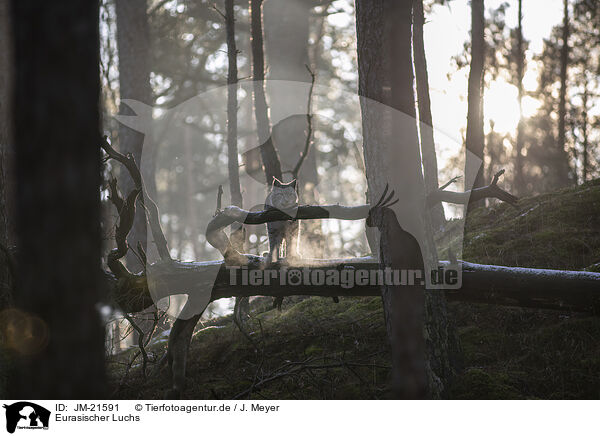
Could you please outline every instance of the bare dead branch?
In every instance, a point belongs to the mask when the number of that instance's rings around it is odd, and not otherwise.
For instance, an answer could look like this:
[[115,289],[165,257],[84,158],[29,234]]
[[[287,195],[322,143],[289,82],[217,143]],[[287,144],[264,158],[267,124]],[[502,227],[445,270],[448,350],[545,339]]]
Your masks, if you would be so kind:
[[131,155],[126,156],[120,153],[113,148],[108,141],[106,135],[101,143],[102,149],[106,152],[109,157],[119,162],[125,166],[133,180],[136,188],[142,194],[139,198],[140,203],[144,208],[159,255],[164,260],[171,259],[166,239],[160,225],[159,213],[157,205],[148,195],[144,187],[141,174],[137,165]]
[[119,192],[117,186],[117,179],[113,177],[108,181],[109,191],[109,198],[113,204],[116,208],[118,213],[120,213],[124,205],[124,201]]
[[459,175],[452,178],[446,183],[440,187],[439,188],[438,190],[443,190],[450,185],[456,182],[462,178],[463,177]]
[[438,190],[433,192],[428,195],[427,202],[430,207],[439,201],[456,204],[466,204],[487,198],[496,198],[515,207],[518,201],[517,197],[500,188],[497,184],[500,176],[504,173],[504,169],[495,174],[493,179],[490,185],[463,192],[459,192],[447,191],[443,189],[456,179],[455,178]]
[[221,211],[222,207],[222,201],[223,189],[222,185],[219,185],[217,194],[216,207],[216,208],[214,216],[218,215]]
[[137,351],[131,359],[127,362],[124,374],[123,374],[117,387],[113,393],[112,392],[111,398],[113,398],[120,392],[123,387],[124,386],[129,374],[134,362],[140,354],[140,351]]
[[146,370],[147,370],[148,356],[145,346],[144,337],[145,337],[145,333],[142,328],[138,326],[131,316],[127,314],[124,315],[133,328],[138,334],[138,344],[137,344],[143,359],[142,368],[142,374],[145,380],[147,375]]
[[216,4],[213,4],[212,7],[212,9],[216,11],[221,17],[222,19],[226,21],[227,19],[227,17],[225,13],[220,10]]
[[119,278],[130,278],[132,275],[122,263],[120,260],[125,256],[128,250],[127,237],[134,223],[135,209],[135,202],[140,192],[138,188],[131,192],[125,201],[118,192],[116,179],[112,179],[109,183],[109,198],[117,209],[119,216],[119,222],[116,227],[115,237],[116,247],[109,254],[107,260],[107,264],[111,271]]

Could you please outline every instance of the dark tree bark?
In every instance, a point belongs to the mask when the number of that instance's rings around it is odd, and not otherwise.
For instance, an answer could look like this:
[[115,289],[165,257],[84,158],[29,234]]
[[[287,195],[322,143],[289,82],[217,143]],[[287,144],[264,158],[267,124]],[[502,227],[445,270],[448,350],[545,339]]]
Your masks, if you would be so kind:
[[234,5],[233,0],[225,0],[225,13],[227,40],[228,66],[228,73],[227,82],[229,86],[227,96],[228,100],[227,105],[227,130],[228,152],[228,167],[230,188],[231,204],[242,208],[242,197],[240,185],[237,139],[238,122],[237,121],[238,102],[237,95],[238,72],[237,61],[237,51],[235,37],[235,28]]
[[564,0],[563,24],[562,31],[562,45],[560,53],[560,86],[559,97],[558,120],[558,126],[557,163],[555,169],[559,183],[563,186],[568,185],[569,181],[569,167],[567,155],[565,150],[566,144],[566,105],[567,81],[569,58],[569,37],[570,33],[569,16],[569,5],[568,0]]
[[517,83],[518,93],[519,115],[519,120],[517,128],[515,167],[514,170],[515,188],[515,192],[521,192],[525,189],[523,177],[523,157],[522,153],[523,143],[523,110],[522,106],[523,92],[523,86],[524,64],[525,60],[524,55],[522,21],[522,0],[519,0],[518,5],[517,47]]
[[[411,224],[423,241],[428,230],[421,217],[425,194],[424,182],[421,170],[417,133],[412,56],[412,1],[360,1],[356,2],[357,37],[359,74],[359,94],[365,98],[361,99],[364,148],[370,204],[375,204],[389,181],[386,177],[394,179],[393,187],[404,203],[397,218],[401,225]],[[420,398],[427,392],[432,397],[440,396],[449,371],[448,348],[449,338],[444,298],[438,294],[425,293],[424,287],[405,287],[401,290],[383,286],[382,291],[387,328],[392,348],[394,396],[401,398]],[[381,232],[381,244],[380,263],[398,268],[420,254],[410,252],[408,247],[397,247],[385,236],[392,234],[384,228]],[[395,125],[377,101],[409,116],[401,116],[403,127]],[[372,249],[376,253],[376,235],[371,234],[369,239]],[[420,247],[427,258],[432,255],[430,247]],[[387,168],[393,158],[395,171]],[[426,344],[423,339],[424,329],[428,338]],[[398,128],[406,129],[399,133]]]
[[265,76],[262,19],[262,0],[250,0],[251,25],[252,69],[254,84],[254,108],[258,134],[260,145],[260,153],[264,169],[267,186],[270,186],[274,177],[281,180],[282,176],[281,164],[275,147],[271,133],[271,127],[264,86],[264,80]]
[[[311,2],[302,0],[292,0],[285,2],[274,0],[268,0],[264,2],[263,11],[265,26],[265,48],[270,80],[283,80],[299,82],[311,82],[311,75],[307,69],[309,62],[308,50],[309,38],[309,21]],[[287,119],[286,113],[305,113],[310,96],[308,92],[299,92],[288,95],[283,95],[267,85],[270,108],[271,120],[273,124],[273,137],[284,174],[291,172],[299,161],[307,140],[309,118],[298,114]],[[302,194],[306,183],[316,184],[318,179],[314,154],[309,151],[297,172],[298,184]],[[315,199],[311,197],[303,200],[310,203]]]
[[[147,5],[145,0],[116,0],[117,28],[117,45],[119,57],[119,85],[121,101],[125,99],[136,100],[146,104],[151,105],[153,101],[152,91],[150,85],[150,68],[149,63],[151,58],[149,29],[146,11]],[[156,198],[154,178],[154,147],[147,148],[152,143],[146,139],[146,150],[143,149],[145,135],[120,123],[119,128],[119,148],[124,154],[131,153],[139,166],[144,158],[143,173],[146,188],[151,198]],[[139,212],[135,218],[135,224],[128,238],[129,246],[136,250],[139,242],[147,251],[147,227],[144,215]],[[119,182],[120,188],[126,195],[133,190],[134,184],[130,176],[125,172],[120,178]],[[130,269],[140,271],[143,267],[138,258],[130,251],[126,258]],[[123,115],[133,115],[132,110],[125,104],[121,102],[119,112]]]
[[[240,185],[238,150],[237,144],[238,138],[238,101],[237,97],[238,81],[237,50],[235,38],[234,0],[225,0],[225,15],[227,42],[228,65],[227,116],[228,169],[231,202],[233,206],[243,207],[243,200]],[[233,247],[240,252],[244,252],[245,233],[242,224],[231,224],[231,236]],[[249,300],[245,298],[236,298],[234,310],[234,320],[243,332],[242,322],[249,309]]]
[[[9,219],[11,202],[9,198],[11,193],[12,181],[10,175],[10,163],[12,151],[12,117],[10,105],[12,98],[12,44],[9,10],[9,0],[0,0],[0,243],[4,248],[9,246]],[[11,279],[8,264],[9,260],[5,252],[0,252],[0,310],[6,307],[11,298]]]
[[[414,58],[418,107],[420,126],[421,147],[423,163],[425,186],[428,193],[436,191],[439,187],[438,176],[438,168],[436,155],[428,78],[427,65],[425,53],[423,29],[425,21],[423,6],[423,0],[414,0],[414,23],[413,27],[414,33],[413,42]],[[444,211],[440,202],[432,206],[431,213],[432,223],[435,228],[439,228],[445,221]]]
[[[306,204],[315,204],[314,187],[319,183],[315,155],[311,148],[313,120],[310,112],[312,93],[308,86],[302,87],[295,92],[284,94],[277,90],[277,86],[272,87],[267,84],[271,118],[274,125],[272,134],[281,163],[283,176],[288,180],[297,179],[297,184],[300,202]],[[278,0],[266,0],[263,9],[265,28],[265,48],[269,70],[269,79],[299,82],[315,82],[309,69],[309,23],[310,11],[313,6],[312,1],[300,0],[291,0],[283,2]],[[311,252],[313,256],[322,257],[322,236],[319,222],[301,222],[302,230],[300,234],[300,251],[306,253]],[[282,300],[276,300],[273,304],[280,308]],[[299,114],[288,118],[289,113]]]
[[586,77],[584,85],[584,89],[582,97],[582,124],[581,128],[582,132],[582,181],[584,184],[587,180],[589,166],[589,123],[588,119],[589,97],[590,97],[589,93],[587,77]]
[[[376,150],[376,145],[382,143],[384,139],[382,130],[381,119],[376,112],[375,107],[377,103],[384,103],[384,81],[386,77],[384,73],[384,61],[386,57],[382,50],[383,35],[383,0],[368,2],[361,0],[355,0],[356,21],[359,94],[361,98],[361,112],[363,136],[363,150],[367,183],[367,203],[372,202],[374,205],[377,201],[376,193],[383,191],[386,181],[370,176],[370,171],[376,174],[376,168],[382,166],[383,162]],[[374,229],[366,227],[366,235],[372,253],[378,253],[377,235]]]
[[100,94],[99,67],[98,3],[93,1],[66,0],[59,2],[39,2],[31,0],[13,0],[12,5],[15,45],[15,84],[14,107],[16,154],[18,239],[20,251],[18,267],[19,290],[15,297],[18,312],[14,314],[15,335],[8,340],[14,347],[19,360],[17,373],[11,381],[10,391],[12,398],[66,399],[102,398],[105,394],[104,355],[104,331],[96,306],[101,293],[100,256],[101,248],[99,191],[101,176],[99,98]]
[[[191,240],[191,249],[195,259],[197,256],[197,245],[200,232],[197,213],[197,204],[194,198],[197,188],[195,177],[196,173],[195,163],[193,158],[194,150],[194,144],[190,136],[190,132],[188,127],[183,134],[185,165],[185,184],[186,214],[187,224],[189,231],[189,240]],[[143,211],[139,210],[138,215],[143,215]],[[181,253],[180,249],[177,253]],[[184,237],[183,240],[188,239]]]
[[484,34],[484,0],[471,0],[471,20],[472,24],[471,35],[471,60],[468,84],[468,107],[466,141],[467,150],[465,172],[465,186],[480,187],[484,185],[483,166],[479,167],[470,163],[472,159],[468,152],[472,153],[483,162],[484,158],[484,144],[483,107],[483,78],[485,49]]

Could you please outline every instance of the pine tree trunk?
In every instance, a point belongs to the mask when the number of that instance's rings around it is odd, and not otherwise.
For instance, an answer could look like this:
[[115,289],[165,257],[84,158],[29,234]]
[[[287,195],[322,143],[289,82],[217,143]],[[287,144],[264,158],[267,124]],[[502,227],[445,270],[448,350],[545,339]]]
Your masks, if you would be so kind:
[[569,184],[569,167],[568,158],[566,150],[566,105],[567,81],[569,58],[569,33],[570,35],[568,0],[564,0],[564,4],[562,36],[562,45],[560,55],[560,86],[559,97],[558,120],[558,129],[557,160],[555,170],[557,174],[557,178],[561,186],[565,186]]
[[582,181],[584,184],[587,180],[589,163],[588,159],[589,159],[588,151],[589,145],[588,107],[589,97],[589,93],[587,77],[586,77],[584,86],[584,90],[582,98],[583,113],[582,114],[582,134],[583,138],[582,145]]
[[[15,221],[9,218],[11,212],[10,189],[13,185],[10,173],[12,151],[12,115],[10,106],[12,99],[12,40],[9,7],[9,0],[0,0],[0,242],[4,247],[8,247],[10,239],[9,232],[9,223]],[[9,260],[4,252],[0,252],[0,311],[7,309],[12,303],[12,279],[8,265]],[[10,376],[10,366],[6,356],[6,351],[2,345],[0,352],[0,396],[8,398],[6,382]]]
[[[265,48],[269,70],[269,79],[309,83],[312,77],[307,69],[309,62],[308,46],[309,42],[309,21],[311,2],[302,0],[292,0],[285,2],[277,0],[267,0],[263,6],[265,26]],[[273,138],[282,166],[283,175],[286,180],[293,178],[291,173],[301,158],[301,154],[304,150],[309,132],[308,123],[314,124],[312,117],[308,118],[306,113],[309,97],[308,86],[299,86],[297,92],[284,94],[278,91],[277,86],[267,85],[273,128]],[[297,174],[300,202],[306,204],[315,204],[314,187],[319,183],[314,150],[310,149]],[[323,254],[321,248],[323,238],[320,232],[320,224],[315,222],[303,222],[301,235],[303,248],[307,246],[313,255],[319,257]],[[297,114],[288,118],[289,113]]]
[[20,253],[18,265],[19,291],[14,298],[20,312],[14,315],[14,322],[28,325],[27,329],[15,330],[15,336],[8,339],[19,359],[17,374],[11,379],[10,392],[12,398],[65,399],[94,399],[104,397],[106,390],[104,368],[104,329],[96,306],[101,294],[101,262],[100,202],[101,162],[100,150],[99,15],[98,3],[93,1],[65,0],[58,2],[40,2],[32,0],[13,0],[12,5],[15,45],[15,85],[14,106],[16,157],[18,238]]
[[[484,155],[484,147],[483,104],[483,99],[482,95],[485,47],[484,38],[484,0],[471,0],[471,17],[472,21],[471,38],[471,60],[468,84],[468,107],[467,122],[466,145],[465,186],[475,188],[484,186],[483,173],[483,167],[472,163],[479,158],[483,163]],[[470,205],[476,206],[482,203]]]
[[[238,100],[237,96],[238,84],[237,45],[236,47],[234,4],[234,0],[225,0],[225,12],[227,47],[228,60],[227,93],[227,133],[228,155],[228,172],[231,204],[243,208],[243,199],[241,191],[240,182],[238,152]],[[244,252],[245,234],[243,226],[237,223],[231,226],[231,239],[234,249],[240,252]],[[249,298],[236,298],[234,311],[236,322],[242,322],[249,310]]]
[[515,157],[514,188],[515,193],[524,192],[525,190],[523,175],[523,157],[522,153],[523,145],[523,130],[524,126],[523,121],[523,110],[522,106],[523,94],[524,56],[523,42],[522,15],[522,0],[519,0],[518,7],[517,47],[517,83],[518,93],[519,115],[519,120],[517,130]]
[[[9,0],[0,0],[0,244],[4,247],[9,247],[9,226],[10,206],[11,202],[9,198],[12,185],[10,174],[10,160],[12,153],[12,117],[10,103],[12,99],[12,43],[9,10]],[[11,299],[11,278],[5,253],[0,252],[0,310],[5,309]]]
[[[309,62],[308,53],[310,2],[299,0],[292,0],[285,2],[274,0],[267,0],[263,7],[265,26],[265,48],[269,71],[269,80],[281,80],[310,83],[311,77],[307,69]],[[277,92],[277,88],[267,85],[270,105],[271,120],[273,124],[273,139],[277,149],[283,171],[289,171],[294,168],[305,145],[307,130],[307,117],[302,115],[306,112],[308,97],[307,87],[300,87],[299,92],[288,95]],[[307,183],[317,184],[316,162],[313,153],[309,153],[299,172],[298,177],[300,188]],[[287,119],[288,113],[299,114]]]
[[270,186],[274,177],[281,180],[282,176],[281,164],[272,138],[269,111],[266,99],[264,84],[265,74],[264,57],[263,34],[262,11],[262,0],[250,0],[251,27],[252,57],[253,93],[254,107],[262,164],[264,169],[266,182],[267,186]]
[[[425,242],[432,234],[428,219],[423,219],[425,186],[421,166],[416,120],[411,40],[412,0],[395,1],[389,0],[368,1],[360,0],[356,2],[359,76],[359,90],[363,122],[363,140],[370,204],[375,204],[388,182],[402,203],[395,211],[399,225],[419,240],[424,257],[432,258],[431,247]],[[450,338],[444,298],[440,294],[426,292],[422,286],[406,287],[383,287],[382,292],[387,331],[392,350],[394,395],[399,398],[418,398],[426,394],[434,398],[441,397],[450,372],[449,346]],[[386,238],[385,228],[380,239],[381,250],[377,249],[377,237],[371,234],[369,240],[374,253],[380,252],[380,265],[402,270],[405,265],[395,263],[395,259],[405,259],[408,263],[412,255]]]
[[[423,160],[424,179],[427,193],[437,190],[439,186],[438,177],[438,168],[436,155],[430,97],[426,57],[425,52],[423,30],[425,20],[423,8],[423,0],[414,0],[414,24],[413,28],[414,32],[414,55],[417,96],[420,126],[421,148]],[[431,207],[432,225],[437,229],[445,223],[445,218],[443,208],[441,202]]]
[[238,153],[238,145],[237,147],[238,136],[237,132],[238,124],[237,116],[238,110],[237,88],[238,80],[237,51],[235,36],[235,27],[234,4],[234,0],[225,0],[225,9],[227,42],[228,64],[228,75],[227,80],[228,86],[227,99],[228,97],[227,110],[227,132],[228,154],[228,168],[230,188],[231,204],[243,208],[243,204],[240,183]]
[[[117,45],[119,57],[119,85],[121,101],[128,99],[136,100],[151,106],[153,98],[150,83],[150,39],[148,23],[146,12],[147,5],[145,0],[116,0],[117,30]],[[143,149],[145,135],[120,123],[119,128],[119,147],[121,152],[125,154],[131,153],[138,164],[142,168],[146,190],[151,198],[156,198],[156,190],[154,180],[154,151],[150,141],[146,140],[146,149]],[[136,250],[139,242],[145,251],[148,247],[146,220],[143,213],[136,213],[134,225],[128,237],[129,246]],[[119,189],[127,196],[134,188],[134,182],[125,170],[119,179]],[[141,271],[143,266],[130,249],[126,257],[128,268],[133,271]],[[121,115],[133,115],[132,110],[126,104],[120,103],[120,111]]]

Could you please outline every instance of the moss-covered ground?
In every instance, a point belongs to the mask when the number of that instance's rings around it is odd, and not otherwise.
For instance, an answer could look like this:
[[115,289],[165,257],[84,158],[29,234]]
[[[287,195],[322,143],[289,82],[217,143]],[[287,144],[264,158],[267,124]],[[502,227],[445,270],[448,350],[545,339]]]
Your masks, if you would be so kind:
[[[247,326],[257,347],[247,340],[232,323],[231,317],[223,317],[199,326],[191,344],[188,368],[188,384],[183,398],[198,399],[233,398],[252,388],[251,398],[286,399],[369,399],[388,398],[390,356],[386,341],[381,298],[341,298],[338,304],[327,298],[297,298],[286,298],[282,311],[271,310],[271,299],[257,298],[251,304],[251,319]],[[600,398],[600,318],[583,314],[458,303],[451,303],[449,309],[457,327],[464,354],[464,365],[448,390],[448,398],[465,399],[554,398]],[[464,260],[481,263],[514,266],[600,271],[600,179],[582,186],[521,200],[517,209],[501,203],[475,212],[468,219],[463,250]],[[115,398],[160,398],[169,387],[170,380],[166,369],[144,381],[137,365],[131,370]],[[124,365],[112,362],[109,367],[114,389],[122,379]],[[155,344],[152,351],[157,355],[164,351],[165,341]],[[450,227],[463,224],[451,221]],[[131,351],[119,357],[124,360]]]

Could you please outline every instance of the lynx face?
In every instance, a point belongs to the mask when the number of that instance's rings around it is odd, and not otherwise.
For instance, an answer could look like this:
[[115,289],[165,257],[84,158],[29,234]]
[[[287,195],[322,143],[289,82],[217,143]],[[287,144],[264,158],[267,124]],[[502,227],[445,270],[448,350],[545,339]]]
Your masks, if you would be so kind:
[[277,179],[274,179],[271,191],[266,200],[265,204],[280,210],[284,210],[294,208],[298,206],[298,195],[296,191],[296,179],[288,183],[283,183]]

